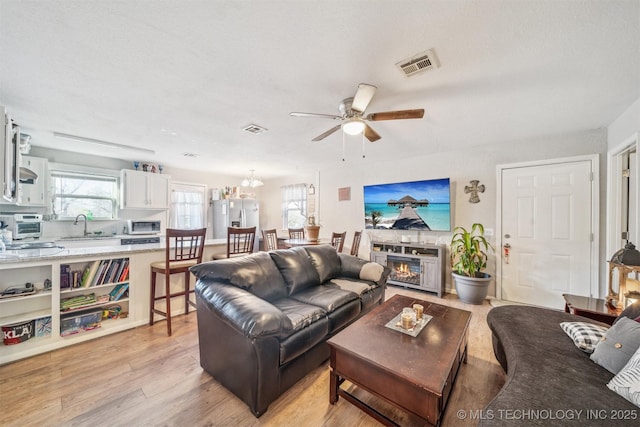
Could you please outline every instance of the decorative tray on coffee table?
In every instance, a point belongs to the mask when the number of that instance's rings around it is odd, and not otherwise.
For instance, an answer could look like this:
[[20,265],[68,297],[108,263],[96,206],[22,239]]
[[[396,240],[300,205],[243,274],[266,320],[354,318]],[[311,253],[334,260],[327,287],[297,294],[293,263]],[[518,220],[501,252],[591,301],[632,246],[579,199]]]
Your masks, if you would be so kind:
[[413,328],[408,329],[404,329],[401,325],[401,319],[402,313],[401,312],[385,325],[388,328],[401,332],[410,336],[415,337],[421,332],[426,325],[433,317],[427,314],[423,314],[423,318],[415,324]]

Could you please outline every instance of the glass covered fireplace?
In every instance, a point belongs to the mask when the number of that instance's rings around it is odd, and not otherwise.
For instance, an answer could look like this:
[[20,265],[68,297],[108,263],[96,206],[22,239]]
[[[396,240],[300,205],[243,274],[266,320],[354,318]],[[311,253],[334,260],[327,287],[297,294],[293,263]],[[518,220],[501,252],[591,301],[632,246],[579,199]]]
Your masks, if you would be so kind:
[[421,264],[419,258],[403,257],[398,257],[390,255],[387,258],[387,265],[391,271],[389,278],[389,280],[416,285],[420,285],[421,281]]

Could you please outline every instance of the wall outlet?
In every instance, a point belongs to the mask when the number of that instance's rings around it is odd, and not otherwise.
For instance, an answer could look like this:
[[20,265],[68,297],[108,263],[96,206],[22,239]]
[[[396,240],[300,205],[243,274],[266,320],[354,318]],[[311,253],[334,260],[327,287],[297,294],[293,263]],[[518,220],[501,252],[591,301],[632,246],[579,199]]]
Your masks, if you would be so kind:
[[490,228],[485,228],[484,231],[485,236],[490,237],[494,235],[494,229]]

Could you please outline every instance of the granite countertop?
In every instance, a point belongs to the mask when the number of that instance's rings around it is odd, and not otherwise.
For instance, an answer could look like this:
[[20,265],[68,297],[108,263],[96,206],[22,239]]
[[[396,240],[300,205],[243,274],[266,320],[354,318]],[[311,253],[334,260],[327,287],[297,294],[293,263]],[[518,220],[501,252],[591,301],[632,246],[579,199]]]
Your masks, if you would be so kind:
[[[165,242],[146,244],[123,245],[107,246],[92,246],[89,239],[86,247],[78,247],[66,248],[62,245],[52,247],[31,249],[9,250],[0,253],[0,264],[4,264],[36,261],[45,260],[55,260],[74,257],[94,256],[98,256],[114,254],[125,254],[145,252],[162,251],[165,249]],[[222,245],[226,244],[226,239],[207,239],[204,246],[209,246]]]

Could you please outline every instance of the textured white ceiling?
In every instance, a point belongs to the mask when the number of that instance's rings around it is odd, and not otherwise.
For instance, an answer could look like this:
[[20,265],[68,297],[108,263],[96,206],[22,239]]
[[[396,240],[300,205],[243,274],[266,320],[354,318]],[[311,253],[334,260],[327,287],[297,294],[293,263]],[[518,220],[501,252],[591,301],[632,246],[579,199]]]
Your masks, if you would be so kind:
[[[606,127],[640,96],[640,0],[582,1],[302,1],[298,0],[230,1],[24,1],[0,0],[0,103],[6,105],[16,120],[31,132],[34,145],[74,150],[95,149],[87,144],[82,147],[51,137],[54,131],[156,150],[155,157],[100,149],[95,152],[131,160],[138,158],[177,167],[241,175],[254,168],[262,178],[340,165],[343,141],[341,131],[316,144],[310,140],[336,124],[330,120],[289,117],[291,111],[337,114],[339,101],[353,94],[360,81],[379,86],[367,112],[419,108],[425,108],[425,119],[372,123],[382,140],[365,146],[368,161],[455,149],[484,144]],[[442,67],[407,79],[395,66],[396,61],[434,47]],[[346,163],[361,156],[361,138],[346,139]],[[270,129],[266,134],[254,135],[241,130],[251,122]],[[184,158],[184,152],[199,154],[198,158]]]

